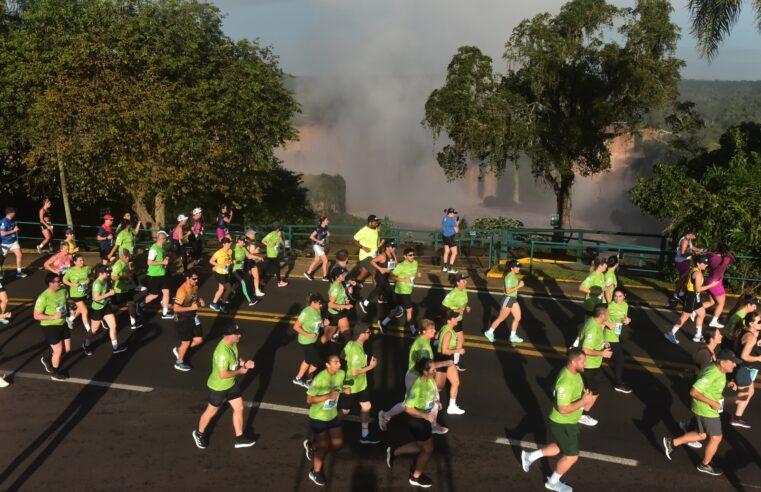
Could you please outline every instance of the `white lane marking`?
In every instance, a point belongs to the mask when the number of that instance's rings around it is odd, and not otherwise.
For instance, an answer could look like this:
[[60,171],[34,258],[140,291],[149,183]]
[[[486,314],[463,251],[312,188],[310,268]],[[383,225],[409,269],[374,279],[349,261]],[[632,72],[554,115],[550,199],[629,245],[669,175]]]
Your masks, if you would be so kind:
[[[580,451],[579,455],[582,457],[611,463],[634,467],[639,466],[639,461],[631,459],[614,456],[591,452]],[[530,449],[538,449],[539,446],[535,443],[526,441],[503,438],[496,438],[493,442],[497,444]]]
[[[53,381],[55,382],[59,382],[93,386],[115,389],[146,393],[154,391],[153,387],[130,385],[105,381],[91,380],[93,379],[73,378],[71,377],[63,381]],[[51,381],[50,376],[36,373],[18,372],[14,373],[13,371],[0,369],[0,373],[4,372],[14,378],[18,377],[21,378],[42,380],[47,381]]]
[[[308,409],[304,408],[256,401],[244,401],[244,406],[250,408],[256,408],[300,415],[308,415]],[[343,417],[343,420],[346,420],[354,422],[359,422],[362,420],[358,417],[353,415]],[[370,422],[374,421],[371,417]]]

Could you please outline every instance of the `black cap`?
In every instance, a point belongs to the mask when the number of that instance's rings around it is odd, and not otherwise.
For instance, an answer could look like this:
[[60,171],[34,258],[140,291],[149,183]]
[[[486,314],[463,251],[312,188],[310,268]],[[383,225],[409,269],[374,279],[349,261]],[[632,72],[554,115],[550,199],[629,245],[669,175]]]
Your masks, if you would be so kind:
[[272,223],[272,229],[277,229],[281,228],[281,223],[277,220]]
[[396,248],[397,246],[396,242],[394,240],[390,240],[384,243],[384,248]]
[[520,268],[521,266],[520,262],[517,260],[510,260],[512,261],[508,262],[507,266],[509,269],[516,268]]
[[331,272],[331,279],[334,280],[343,275],[348,275],[348,270],[344,268],[340,267],[336,268],[334,268]]
[[468,279],[470,277],[465,273],[457,273],[454,278],[454,282],[456,283],[462,280]]
[[324,302],[322,298],[319,294],[310,294],[308,297],[308,303],[310,304],[316,302],[324,303]]
[[444,211],[448,214],[452,213],[453,214],[459,214],[459,212],[455,209],[453,208],[449,208]]
[[716,356],[718,361],[726,360],[731,361],[738,365],[742,364],[742,360],[737,357],[731,350],[725,349],[720,349]]
[[703,256],[701,255],[696,259],[696,263],[708,264],[711,262],[707,256]]
[[226,326],[225,327],[223,333],[225,336],[230,335],[237,335],[242,334],[242,330],[240,328],[236,323],[233,323]]
[[689,226],[688,228],[687,226],[685,233],[688,234],[697,234],[697,228],[693,226]]
[[456,319],[460,317],[460,313],[457,312],[452,310],[448,310],[444,318],[446,323],[447,322],[452,319]]
[[368,223],[373,222],[380,222],[381,220],[378,216],[374,214],[370,214],[367,219],[367,221]]
[[96,270],[97,275],[98,274],[107,273],[111,273],[111,269],[108,266],[104,265],[99,265]]

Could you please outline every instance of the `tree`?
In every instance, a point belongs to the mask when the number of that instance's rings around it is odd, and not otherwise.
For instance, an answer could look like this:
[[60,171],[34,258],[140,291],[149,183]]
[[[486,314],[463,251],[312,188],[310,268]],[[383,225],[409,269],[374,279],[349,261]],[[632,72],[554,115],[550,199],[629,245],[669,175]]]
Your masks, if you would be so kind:
[[[558,15],[542,14],[518,24],[507,43],[504,56],[509,69],[504,76],[493,72],[491,59],[475,47],[461,47],[450,62],[444,86],[432,92],[426,103],[423,125],[431,129],[435,139],[444,131],[451,141],[436,156],[449,180],[461,178],[471,163],[478,165],[481,171],[499,174],[523,152],[530,158],[533,175],[554,190],[561,227],[570,227],[572,186],[577,175],[589,176],[610,168],[610,153],[606,144],[616,136],[637,130],[647,113],[674,100],[682,61],[673,57],[679,29],[668,19],[672,8],[666,0],[639,0],[635,8],[619,9],[600,0],[573,0],[563,6]],[[606,41],[615,25],[621,41]]]
[[[739,18],[742,8],[743,0],[726,0],[722,1],[712,0],[689,0],[688,5],[690,10],[692,23],[692,34],[697,38],[698,48],[703,56],[710,60],[718,53],[719,46],[729,34]],[[761,19],[761,0],[752,0],[751,4],[757,19]],[[758,28],[761,29],[761,23]]]
[[282,168],[273,151],[298,135],[290,123],[299,106],[284,85],[285,78],[271,49],[246,40],[234,42],[222,33],[220,12],[210,4],[181,0],[64,0],[37,0],[24,2],[8,41],[17,59],[9,71],[14,72],[17,96],[27,103],[17,116],[25,123],[10,146],[0,149],[5,156],[19,154],[18,168],[27,183],[50,187],[58,186],[50,171],[63,163],[72,197],[82,206],[115,196],[129,201],[143,222],[166,226],[165,208],[190,196],[201,202],[218,195],[238,210],[251,212],[275,207],[264,202],[284,193],[294,200],[285,216],[298,211],[311,217],[299,176]]

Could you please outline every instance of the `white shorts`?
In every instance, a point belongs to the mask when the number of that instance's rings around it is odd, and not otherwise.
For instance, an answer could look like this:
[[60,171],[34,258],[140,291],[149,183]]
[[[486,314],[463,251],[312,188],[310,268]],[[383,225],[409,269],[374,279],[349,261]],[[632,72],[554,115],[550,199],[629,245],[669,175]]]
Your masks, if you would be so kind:
[[16,241],[10,244],[0,244],[0,249],[2,253],[2,255],[6,255],[11,251],[20,249],[20,245],[19,245],[18,241]]
[[313,249],[315,257],[324,256],[325,254],[324,246],[317,244],[313,244]]

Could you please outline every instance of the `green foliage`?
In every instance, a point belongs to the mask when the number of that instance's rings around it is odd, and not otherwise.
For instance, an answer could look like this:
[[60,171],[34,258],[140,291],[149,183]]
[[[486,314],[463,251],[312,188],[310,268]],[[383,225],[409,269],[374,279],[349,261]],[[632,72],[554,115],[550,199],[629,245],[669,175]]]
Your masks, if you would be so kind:
[[304,185],[308,191],[307,195],[309,204],[318,214],[331,216],[335,214],[346,214],[346,183],[343,177],[339,175],[330,175],[322,173],[318,175],[303,175]]
[[475,229],[495,229],[516,228],[520,228],[525,225],[522,221],[512,218],[501,216],[495,217],[481,217],[474,220],[471,227]]
[[[571,188],[577,175],[588,176],[607,170],[610,166],[609,140],[620,134],[636,130],[650,111],[674,100],[682,62],[673,57],[679,29],[669,20],[670,4],[664,0],[641,0],[632,8],[619,9],[601,0],[572,0],[564,5],[556,16],[544,14],[522,21],[513,31],[506,45],[504,57],[509,65],[505,76],[492,71],[492,60],[475,47],[461,47],[449,63],[445,85],[433,91],[426,103],[423,124],[437,137],[444,132],[451,141],[436,157],[449,180],[462,177],[470,164],[478,165],[481,171],[498,175],[523,152],[530,158],[533,174],[555,192],[562,227],[570,224]],[[616,28],[623,42],[608,41],[610,30]]]
[[[697,39],[699,49],[702,55],[710,60],[718,53],[719,46],[737,22],[740,16],[743,0],[689,0],[688,5],[691,11],[692,33]],[[761,1],[753,0],[752,3],[757,19],[761,19]]]

